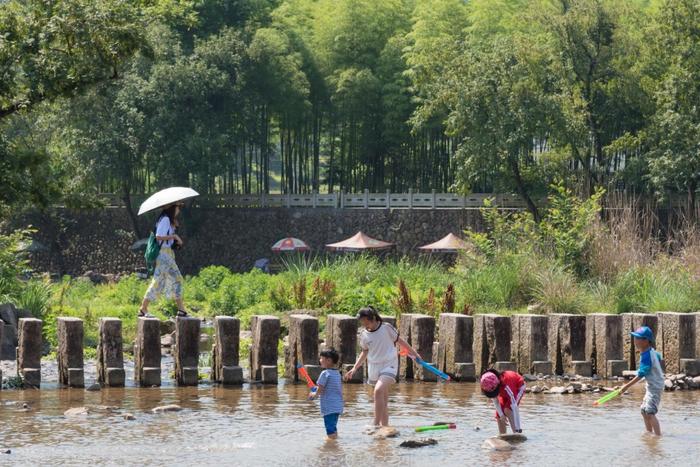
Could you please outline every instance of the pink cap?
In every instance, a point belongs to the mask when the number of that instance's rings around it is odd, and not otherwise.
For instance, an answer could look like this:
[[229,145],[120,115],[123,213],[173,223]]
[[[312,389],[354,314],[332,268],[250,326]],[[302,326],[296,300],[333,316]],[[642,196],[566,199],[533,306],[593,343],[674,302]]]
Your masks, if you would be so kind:
[[480,382],[481,388],[484,392],[491,392],[495,390],[498,386],[500,382],[498,376],[491,372],[487,372],[482,375]]

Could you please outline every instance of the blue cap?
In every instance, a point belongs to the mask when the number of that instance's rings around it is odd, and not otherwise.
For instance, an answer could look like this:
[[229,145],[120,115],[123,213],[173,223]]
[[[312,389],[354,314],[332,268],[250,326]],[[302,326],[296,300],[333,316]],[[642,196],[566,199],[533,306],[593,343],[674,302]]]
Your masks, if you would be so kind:
[[631,333],[632,336],[637,338],[644,339],[649,340],[647,341],[653,342],[654,341],[654,337],[653,332],[648,326],[640,326],[636,331],[632,332]]

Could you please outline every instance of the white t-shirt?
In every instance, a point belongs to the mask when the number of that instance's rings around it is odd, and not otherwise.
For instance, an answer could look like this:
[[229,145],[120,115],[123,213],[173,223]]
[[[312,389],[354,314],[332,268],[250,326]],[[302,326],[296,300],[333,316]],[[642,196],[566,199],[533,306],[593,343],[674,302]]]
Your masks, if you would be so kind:
[[[172,228],[170,223],[170,219],[164,215],[159,220],[156,229],[156,237],[162,237],[172,235]],[[162,242],[161,247],[171,247],[175,240],[168,240]]]
[[369,331],[364,329],[360,337],[360,345],[363,350],[368,350],[368,355],[367,359],[369,364],[372,364],[397,360],[397,354],[396,343],[398,339],[398,331],[392,325],[383,322],[375,331]]

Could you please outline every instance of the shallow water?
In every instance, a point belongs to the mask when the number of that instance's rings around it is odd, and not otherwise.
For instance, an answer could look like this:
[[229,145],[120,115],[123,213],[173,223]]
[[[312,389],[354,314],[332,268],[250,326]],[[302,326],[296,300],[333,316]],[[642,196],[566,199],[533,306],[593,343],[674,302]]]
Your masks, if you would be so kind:
[[[643,424],[638,408],[644,391],[642,386],[598,409],[591,406],[597,394],[563,395],[525,394],[522,405],[522,423],[528,440],[512,452],[494,453],[481,450],[482,442],[497,431],[492,407],[473,384],[400,383],[393,388],[390,405],[392,424],[401,430],[400,438],[378,441],[362,432],[372,417],[370,386],[345,385],[346,412],[339,422],[339,440],[327,442],[316,402],[307,402],[305,386],[281,384],[275,387],[225,388],[207,385],[191,388],[165,387],[148,389],[131,387],[90,392],[73,389],[50,389],[19,391],[0,391],[0,446],[13,450],[10,455],[0,454],[0,465],[288,465],[292,466],[337,465],[388,465],[417,466],[430,465],[559,465],[696,465],[700,454],[700,391],[684,391],[664,394],[659,418],[665,435],[659,439],[643,435]],[[82,418],[67,418],[62,415],[67,408],[82,406],[118,406],[116,413],[95,413]],[[414,434],[412,428],[438,421],[457,422],[457,430]],[[398,447],[402,440],[424,436],[435,438],[439,445],[412,450]],[[182,405],[181,413],[151,414],[152,407],[172,403]],[[136,421],[124,421],[122,413],[134,413]],[[29,411],[22,410],[23,402],[29,403]]]

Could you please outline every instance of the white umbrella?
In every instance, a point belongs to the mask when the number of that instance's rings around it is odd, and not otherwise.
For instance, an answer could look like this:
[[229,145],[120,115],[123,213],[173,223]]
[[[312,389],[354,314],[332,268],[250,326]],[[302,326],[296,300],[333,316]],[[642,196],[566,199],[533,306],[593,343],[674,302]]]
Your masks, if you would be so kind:
[[152,195],[145,201],[141,205],[138,212],[139,215],[167,206],[179,201],[198,196],[200,194],[191,188],[183,187],[171,187],[160,191]]

